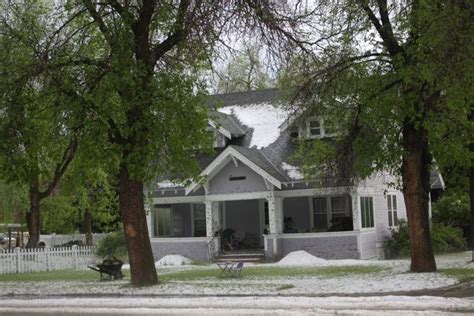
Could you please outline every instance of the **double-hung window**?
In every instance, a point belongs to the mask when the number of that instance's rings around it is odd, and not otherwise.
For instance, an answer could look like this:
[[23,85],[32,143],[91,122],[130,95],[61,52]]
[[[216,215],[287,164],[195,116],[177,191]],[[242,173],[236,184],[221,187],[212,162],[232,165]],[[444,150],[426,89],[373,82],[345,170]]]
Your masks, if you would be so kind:
[[388,226],[391,227],[397,226],[398,222],[397,205],[397,196],[394,194],[388,194],[387,197],[388,218]]
[[360,199],[362,228],[370,228],[374,227],[374,217],[373,202],[373,198],[371,197],[365,197],[361,196]]
[[313,118],[308,121],[308,126],[307,124],[308,130],[308,137],[313,138],[318,138],[322,136],[322,129],[320,120],[315,118]]

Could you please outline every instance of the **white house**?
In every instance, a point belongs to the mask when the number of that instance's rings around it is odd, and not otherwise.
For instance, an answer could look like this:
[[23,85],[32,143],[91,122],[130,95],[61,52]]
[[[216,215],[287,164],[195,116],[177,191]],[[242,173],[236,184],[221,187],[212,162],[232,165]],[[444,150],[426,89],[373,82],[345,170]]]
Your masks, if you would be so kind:
[[[392,180],[391,175],[377,174],[362,182],[352,183],[350,179],[336,179],[332,181],[309,181],[304,179],[298,167],[291,164],[289,160],[296,147],[295,138],[332,137],[330,133],[318,119],[311,119],[299,124],[296,128],[288,123],[290,112],[279,105],[276,90],[255,91],[212,96],[212,102],[222,105],[209,121],[209,129],[215,136],[215,155],[198,158],[206,181],[185,186],[165,180],[159,182],[152,195],[153,206],[148,217],[150,236],[156,260],[167,254],[180,254],[196,260],[209,260],[224,249],[254,250],[261,251],[268,260],[277,259],[295,250],[304,250],[319,257],[366,259],[380,257],[383,253],[383,244],[390,235],[390,228],[396,225],[398,219],[407,217],[402,193],[386,184]],[[443,186],[442,177],[433,171],[432,184],[436,189]],[[215,236],[223,231],[225,238]]]

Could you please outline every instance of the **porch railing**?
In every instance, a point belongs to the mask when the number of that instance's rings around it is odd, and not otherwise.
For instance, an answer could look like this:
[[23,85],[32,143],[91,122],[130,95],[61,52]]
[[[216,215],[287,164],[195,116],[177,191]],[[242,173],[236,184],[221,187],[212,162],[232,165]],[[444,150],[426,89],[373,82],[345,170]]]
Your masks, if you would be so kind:
[[218,255],[219,251],[219,235],[215,235],[207,242],[208,252],[208,259],[209,263]]

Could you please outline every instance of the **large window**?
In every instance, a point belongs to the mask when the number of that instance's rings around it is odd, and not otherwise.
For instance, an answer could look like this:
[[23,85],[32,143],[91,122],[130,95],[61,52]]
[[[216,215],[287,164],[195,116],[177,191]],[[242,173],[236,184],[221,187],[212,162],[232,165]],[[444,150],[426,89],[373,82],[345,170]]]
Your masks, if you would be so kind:
[[353,229],[353,222],[351,212],[350,201],[349,196],[334,196],[330,197],[321,197],[313,198],[313,222],[314,226],[313,231],[316,232],[339,231],[347,231]]
[[373,198],[371,197],[360,197],[361,209],[361,214],[362,228],[369,228],[374,227],[374,219],[373,202]]
[[397,205],[397,199],[396,195],[392,194],[388,194],[387,197],[388,218],[388,223],[389,227],[397,226],[398,222]]
[[153,214],[153,234],[155,237],[164,236],[171,236],[171,208],[169,207],[155,207]]
[[206,213],[205,204],[193,204],[193,208],[194,230],[194,237],[205,237],[206,235]]

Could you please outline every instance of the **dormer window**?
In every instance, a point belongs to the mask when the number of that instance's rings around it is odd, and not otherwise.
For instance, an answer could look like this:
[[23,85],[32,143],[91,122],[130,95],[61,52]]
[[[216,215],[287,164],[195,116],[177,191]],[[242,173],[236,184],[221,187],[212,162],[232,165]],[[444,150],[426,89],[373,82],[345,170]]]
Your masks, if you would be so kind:
[[312,117],[314,118],[309,118],[306,122],[306,137],[309,138],[321,138],[334,136],[336,134],[335,129],[334,127],[330,126],[326,126],[324,120],[320,118]]
[[321,121],[320,123],[319,119],[313,118],[308,121],[308,136],[311,138],[317,138],[322,136]]

